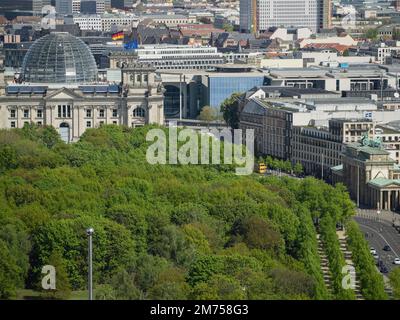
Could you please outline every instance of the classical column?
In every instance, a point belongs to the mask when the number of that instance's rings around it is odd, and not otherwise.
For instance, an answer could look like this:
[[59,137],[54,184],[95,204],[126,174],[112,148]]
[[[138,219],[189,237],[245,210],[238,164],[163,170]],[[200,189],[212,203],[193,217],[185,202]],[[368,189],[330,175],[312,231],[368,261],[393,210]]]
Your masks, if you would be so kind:
[[379,205],[379,210],[382,210],[383,206],[383,191],[381,190],[379,190],[379,195],[380,193],[379,198],[380,196]]
[[384,209],[387,210],[388,210],[388,191],[385,190],[384,193],[385,204]]

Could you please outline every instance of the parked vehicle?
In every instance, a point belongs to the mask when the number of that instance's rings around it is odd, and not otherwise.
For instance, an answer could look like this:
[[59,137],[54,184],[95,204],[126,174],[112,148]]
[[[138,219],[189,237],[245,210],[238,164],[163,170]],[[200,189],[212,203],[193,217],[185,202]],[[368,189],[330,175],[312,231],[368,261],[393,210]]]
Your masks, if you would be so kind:
[[383,250],[389,252],[387,251],[391,251],[391,249],[389,245],[385,245],[383,248]]
[[400,258],[395,258],[393,262],[393,264],[398,265],[400,265]]

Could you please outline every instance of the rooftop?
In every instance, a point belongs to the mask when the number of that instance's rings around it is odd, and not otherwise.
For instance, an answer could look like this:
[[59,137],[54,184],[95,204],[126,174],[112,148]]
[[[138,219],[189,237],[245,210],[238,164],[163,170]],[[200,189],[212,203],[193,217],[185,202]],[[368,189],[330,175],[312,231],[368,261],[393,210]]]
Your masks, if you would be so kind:
[[377,178],[375,179],[371,179],[368,183],[368,184],[379,187],[384,187],[390,185],[394,185],[392,184],[399,185],[400,187],[400,179],[393,179],[381,178]]

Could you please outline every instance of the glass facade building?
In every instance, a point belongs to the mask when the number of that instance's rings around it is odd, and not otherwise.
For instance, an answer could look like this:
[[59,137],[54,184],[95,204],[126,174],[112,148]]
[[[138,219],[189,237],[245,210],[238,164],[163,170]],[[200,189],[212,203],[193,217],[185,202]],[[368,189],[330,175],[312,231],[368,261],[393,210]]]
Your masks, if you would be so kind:
[[97,81],[97,68],[95,60],[87,45],[82,40],[64,32],[54,32],[39,39],[31,46],[25,56],[22,67],[22,74],[25,82],[38,83],[91,83]]
[[250,76],[246,76],[229,75],[225,76],[209,76],[208,79],[209,104],[211,107],[219,109],[221,104],[225,99],[230,97],[234,93],[239,92],[243,93],[243,92],[247,91],[256,86],[262,86],[264,83],[264,75]]

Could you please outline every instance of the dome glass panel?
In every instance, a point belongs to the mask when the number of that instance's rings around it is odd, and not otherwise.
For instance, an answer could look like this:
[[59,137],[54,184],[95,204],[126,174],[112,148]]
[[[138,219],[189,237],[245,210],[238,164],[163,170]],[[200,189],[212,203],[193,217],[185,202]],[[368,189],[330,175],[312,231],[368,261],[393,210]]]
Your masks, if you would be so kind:
[[38,83],[89,83],[96,82],[97,78],[97,68],[95,60],[88,46],[80,39],[64,32],[54,32],[39,39],[31,46],[26,55],[23,62],[22,69],[23,78],[25,82]]

